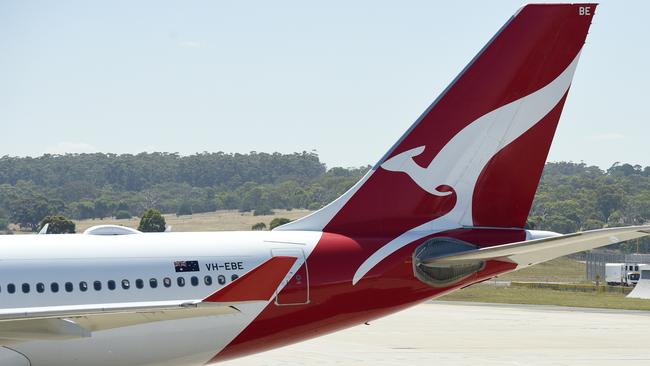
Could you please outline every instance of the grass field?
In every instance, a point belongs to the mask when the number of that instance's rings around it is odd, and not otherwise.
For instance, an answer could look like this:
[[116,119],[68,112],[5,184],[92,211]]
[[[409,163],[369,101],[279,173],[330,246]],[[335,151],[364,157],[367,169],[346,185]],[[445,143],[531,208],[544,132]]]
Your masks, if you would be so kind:
[[[174,214],[164,214],[167,225],[172,225],[172,231],[178,232],[199,231],[219,231],[242,230],[251,230],[251,226],[259,222],[263,222],[268,226],[271,220],[277,217],[284,217],[293,220],[303,217],[311,212],[307,210],[275,210],[275,215],[253,216],[251,212],[225,211],[221,211],[182,216],[177,216]],[[139,222],[139,218],[119,220],[110,218],[101,220],[97,219],[83,220],[75,221],[77,233],[81,233],[88,228],[95,225],[101,225],[110,224],[121,225],[133,228],[137,228]]]
[[[457,301],[518,304],[556,305],[561,306],[635,310],[645,310],[650,311],[650,300],[626,298],[624,293],[589,292],[564,291],[541,288],[532,288],[509,286],[495,286],[486,282],[463,289],[444,296],[438,300],[447,301]],[[590,283],[586,278],[585,264],[566,257],[562,257],[557,259],[504,275],[496,279],[502,281],[575,283]]]
[[546,289],[534,289],[515,287],[499,287],[486,284],[478,284],[444,296],[438,299],[444,301],[460,301],[519,304],[555,305],[562,306],[638,310],[650,311],[650,300],[626,298],[624,294],[595,292],[591,293],[562,291]]
[[556,259],[501,276],[497,279],[506,281],[539,282],[582,283],[587,282],[586,275],[586,269],[585,264],[566,257],[562,257]]

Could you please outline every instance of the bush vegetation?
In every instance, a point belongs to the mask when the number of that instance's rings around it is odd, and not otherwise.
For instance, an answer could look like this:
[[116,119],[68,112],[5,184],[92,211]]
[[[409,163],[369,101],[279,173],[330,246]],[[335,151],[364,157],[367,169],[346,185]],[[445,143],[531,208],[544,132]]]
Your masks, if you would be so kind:
[[[326,169],[315,153],[273,154],[252,152],[248,154],[229,154],[218,152],[183,156],[168,153],[114,154],[84,154],[44,155],[38,158],[5,156],[0,158],[0,231],[10,223],[19,224],[23,229],[34,230],[45,216],[59,214],[76,219],[115,217],[124,218],[152,207],[163,213],[189,214],[232,209],[262,215],[271,214],[273,209],[317,209],[334,200],[363,176],[370,167]],[[650,167],[626,164],[616,164],[606,170],[580,163],[559,162],[546,165],[528,220],[530,228],[564,233],[616,226],[641,224],[650,221]],[[650,252],[650,241],[643,240],[620,247],[627,251],[636,250],[637,244],[642,252]]]

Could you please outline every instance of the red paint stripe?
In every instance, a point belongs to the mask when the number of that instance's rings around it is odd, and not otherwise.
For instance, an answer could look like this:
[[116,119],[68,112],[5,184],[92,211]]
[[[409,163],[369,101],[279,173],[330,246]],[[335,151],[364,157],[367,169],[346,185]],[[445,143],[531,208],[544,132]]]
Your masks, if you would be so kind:
[[266,301],[270,299],[297,259],[294,257],[282,256],[272,257],[272,258],[250,271],[240,278],[218,291],[204,299],[204,302],[231,302],[254,301]]

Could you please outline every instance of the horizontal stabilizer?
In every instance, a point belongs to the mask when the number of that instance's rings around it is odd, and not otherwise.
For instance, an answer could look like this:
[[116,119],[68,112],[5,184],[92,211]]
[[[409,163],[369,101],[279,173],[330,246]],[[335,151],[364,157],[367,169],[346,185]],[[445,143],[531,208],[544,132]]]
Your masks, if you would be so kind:
[[266,301],[270,299],[276,291],[285,277],[296,261],[297,257],[283,256],[276,256],[263,263],[246,274],[203,300],[205,302],[212,302],[227,303],[251,301]]
[[650,226],[630,226],[627,227],[600,229],[535,240],[518,242],[462,252],[450,255],[421,260],[421,264],[427,266],[433,266],[485,260],[499,260],[517,263],[519,268],[525,267],[570,254],[638,238],[650,235]]

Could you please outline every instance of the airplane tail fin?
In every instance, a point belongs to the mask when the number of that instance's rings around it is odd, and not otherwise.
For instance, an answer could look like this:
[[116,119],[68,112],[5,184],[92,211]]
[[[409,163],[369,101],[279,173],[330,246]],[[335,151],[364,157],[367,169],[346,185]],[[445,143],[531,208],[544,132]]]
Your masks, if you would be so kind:
[[428,230],[443,226],[520,228],[524,227],[561,112],[596,8],[596,4],[534,4],[522,7],[497,33],[460,74],[369,172],[350,190],[326,207],[304,218],[280,227],[275,230],[314,230],[351,235],[383,235],[395,237],[413,229]]

